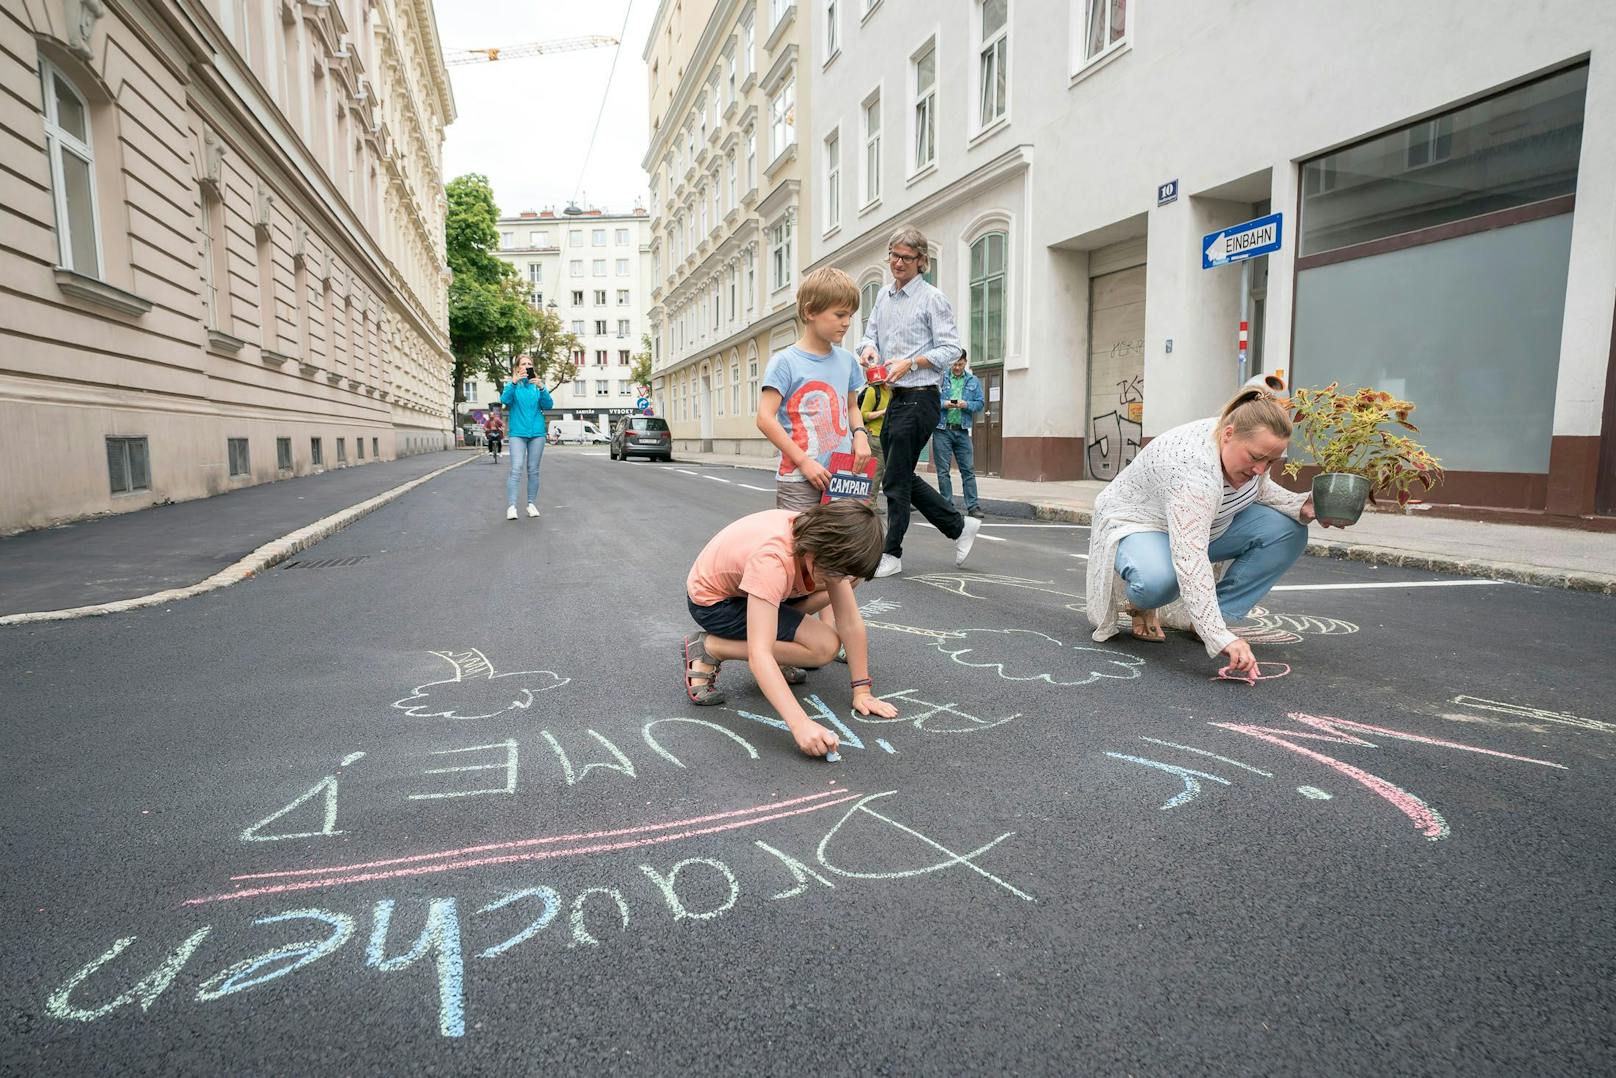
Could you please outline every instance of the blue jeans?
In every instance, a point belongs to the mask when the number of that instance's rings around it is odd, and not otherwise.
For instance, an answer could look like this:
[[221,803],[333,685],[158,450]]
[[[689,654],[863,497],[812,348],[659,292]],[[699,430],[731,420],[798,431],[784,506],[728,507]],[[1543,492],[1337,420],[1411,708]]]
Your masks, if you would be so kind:
[[525,470],[527,478],[528,503],[536,504],[539,490],[539,469],[545,446],[545,437],[513,437],[509,439],[511,466],[507,481],[507,501],[510,506],[517,506],[521,476]]
[[[1236,515],[1225,533],[1212,541],[1207,551],[1210,562],[1232,561],[1217,588],[1218,603],[1226,623],[1244,617],[1265,595],[1302,554],[1307,544],[1307,528],[1269,506],[1252,505]],[[1168,534],[1160,532],[1142,532],[1125,536],[1118,545],[1114,565],[1127,584],[1128,601],[1137,609],[1157,609],[1177,599],[1181,589],[1171,559]]]
[[950,469],[951,460],[958,463],[967,509],[976,508],[978,504],[978,494],[973,465],[974,451],[971,432],[967,430],[952,430],[945,428],[934,430],[932,441],[932,458],[937,472],[939,492],[944,499],[953,503]]

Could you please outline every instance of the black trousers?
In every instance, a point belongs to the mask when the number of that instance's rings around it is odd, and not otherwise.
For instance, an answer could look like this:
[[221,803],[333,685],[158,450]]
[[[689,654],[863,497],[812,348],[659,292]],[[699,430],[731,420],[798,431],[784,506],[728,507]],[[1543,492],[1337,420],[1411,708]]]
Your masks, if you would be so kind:
[[901,558],[903,539],[910,521],[912,506],[949,539],[959,538],[964,526],[964,516],[915,471],[923,448],[928,444],[940,417],[941,401],[935,389],[923,389],[913,392],[895,391],[883,423],[882,444],[885,461],[883,490],[887,497],[888,511],[885,553]]

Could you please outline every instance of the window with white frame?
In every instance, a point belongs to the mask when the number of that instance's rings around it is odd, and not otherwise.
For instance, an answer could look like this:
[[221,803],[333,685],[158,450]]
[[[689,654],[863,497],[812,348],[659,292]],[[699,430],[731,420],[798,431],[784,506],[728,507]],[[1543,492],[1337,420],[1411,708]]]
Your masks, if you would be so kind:
[[[149,447],[148,438],[143,437],[107,437],[106,443],[111,493],[120,494],[150,489]],[[319,453],[319,439],[314,439],[315,449],[312,463],[317,466],[322,462]]]
[[228,329],[228,279],[226,269],[226,257],[224,211],[222,200],[211,187],[204,185],[201,194],[201,223],[202,252],[201,275],[206,323],[209,328]]
[[741,72],[743,79],[753,73],[756,53],[756,20],[750,17],[743,23],[742,46],[740,54]]
[[575,395],[581,397],[587,395],[587,380],[582,377],[576,377],[572,384],[572,388]]
[[913,141],[912,171],[918,171],[934,163],[936,154],[936,42],[930,42],[916,55],[911,65]]
[[1086,30],[1082,58],[1082,63],[1089,63],[1126,42],[1128,7],[1127,0],[1085,0],[1086,15],[1085,24]]
[[771,125],[771,159],[776,158],[794,142],[795,100],[795,82],[794,77],[787,80],[772,100],[770,105]]
[[732,358],[730,367],[732,395],[732,409],[735,415],[741,414],[741,391],[740,368],[738,359]]
[[778,291],[790,286],[792,269],[792,221],[789,214],[769,228],[769,236],[771,267],[771,290]]
[[878,91],[864,102],[862,112],[864,154],[862,182],[863,186],[861,203],[867,205],[877,200],[881,193],[881,97]]
[[824,146],[826,191],[825,202],[825,227],[827,231],[840,225],[840,204],[841,182],[839,129],[834,131],[826,138]]
[[610,380],[595,380],[595,395],[598,397],[606,397],[610,396]]
[[626,289],[619,289],[616,293],[616,301],[618,306],[626,306],[631,302],[630,297],[630,290]]
[[722,417],[725,413],[724,372],[724,365],[720,362],[715,364],[712,377],[715,405],[715,415]]
[[515,232],[506,231],[500,234],[502,249],[512,249],[515,245]]
[[993,231],[982,236],[971,245],[970,256],[968,341],[972,359],[979,364],[1003,363],[1005,355],[1005,309],[1008,235],[1003,231]]
[[573,320],[571,324],[571,333],[577,336],[582,336],[585,332],[585,322],[582,320]]
[[591,236],[591,245],[598,247],[606,245],[606,229],[593,229]]
[[746,135],[747,150],[746,163],[746,188],[748,192],[757,189],[757,134],[755,130],[749,129]]
[[745,305],[747,310],[754,308],[757,291],[756,284],[756,260],[754,250],[749,247],[744,256],[745,274]]
[[[618,365],[623,366],[627,366],[632,362],[631,357],[631,352],[627,349],[618,351]],[[622,336],[627,336],[625,332]]]
[[719,226],[722,218],[721,197],[722,189],[719,172],[716,167],[711,177],[712,223],[715,229]]
[[584,246],[583,233],[581,229],[573,229],[569,231],[568,245],[574,247]]
[[733,209],[737,203],[737,168],[735,155],[732,149],[726,156],[725,168],[727,184],[727,198],[726,205],[728,209]]
[[882,286],[882,280],[878,278],[865,282],[860,289],[860,308],[859,313],[865,327],[863,332],[867,334],[869,323],[879,298]]
[[605,336],[607,332],[607,321],[603,319],[598,319],[594,321],[594,336]]
[[630,242],[629,237],[629,230],[625,228],[615,229],[614,240],[616,246],[625,246]]
[[759,396],[759,359],[756,343],[748,343],[748,394],[750,402],[750,408],[755,412]]
[[598,277],[602,277],[606,276],[606,259],[593,259],[591,268],[592,276]]
[[584,302],[584,292],[581,290],[571,290],[571,306],[582,306]]
[[60,266],[96,279],[102,276],[91,115],[87,101],[64,74],[51,65],[41,62],[45,111],[44,131],[53,193]]
[[771,0],[771,27],[778,25],[792,8],[794,0]]
[[980,45],[978,61],[979,99],[978,128],[986,128],[1004,117],[1007,111],[1008,17],[1008,0],[982,0],[977,5],[980,27]]
[[593,306],[605,306],[607,301],[607,291],[603,289],[597,289],[593,291]]
[[726,80],[726,106],[735,102],[737,91],[737,66],[736,51],[733,46],[725,56]]
[[840,6],[837,0],[825,0],[825,56],[827,62],[838,54],[839,50],[838,19]]
[[582,277],[584,274],[583,264],[582,260],[570,260],[569,265],[569,275],[573,277]]
[[617,322],[617,331],[616,335],[619,339],[629,337],[630,331],[630,320],[620,318]]

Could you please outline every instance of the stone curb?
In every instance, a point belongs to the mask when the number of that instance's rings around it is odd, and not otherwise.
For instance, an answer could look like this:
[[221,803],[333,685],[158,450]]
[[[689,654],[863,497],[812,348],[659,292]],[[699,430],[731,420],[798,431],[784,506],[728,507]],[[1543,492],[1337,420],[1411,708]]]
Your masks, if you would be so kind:
[[170,603],[223,588],[249,578],[328,537],[373,511],[449,471],[479,459],[481,455],[468,457],[393,488],[262,545],[232,565],[193,585],[106,603],[49,611],[19,613],[0,616],[0,626],[69,620],[113,614]]
[[[1616,596],[1616,575],[1549,569],[1528,564],[1476,558],[1470,559],[1327,540],[1311,540],[1305,550],[1309,555],[1361,562],[1377,565],[1418,569]],[[1092,520],[1092,512],[1054,504],[1033,503],[1029,507],[1036,519],[1089,525]]]

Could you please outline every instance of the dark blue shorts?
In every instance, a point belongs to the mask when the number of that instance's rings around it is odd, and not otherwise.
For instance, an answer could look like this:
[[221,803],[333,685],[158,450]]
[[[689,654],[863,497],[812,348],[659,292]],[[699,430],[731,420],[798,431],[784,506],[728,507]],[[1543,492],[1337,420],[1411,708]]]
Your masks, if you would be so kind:
[[[714,636],[731,640],[745,641],[747,637],[747,596],[729,597],[709,606],[700,605],[687,595],[687,604],[694,620],[701,628]],[[805,613],[795,605],[807,597],[800,597],[781,604],[778,609],[777,641],[790,642],[794,640]]]

